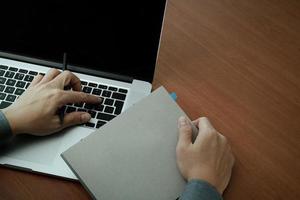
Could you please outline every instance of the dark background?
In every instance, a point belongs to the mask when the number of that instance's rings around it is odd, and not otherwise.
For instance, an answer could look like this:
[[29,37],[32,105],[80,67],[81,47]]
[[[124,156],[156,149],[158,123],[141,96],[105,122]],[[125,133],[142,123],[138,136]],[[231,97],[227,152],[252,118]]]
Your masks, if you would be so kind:
[[63,53],[67,51],[69,64],[81,67],[87,67],[93,69],[120,74],[124,74],[139,79],[152,81],[161,29],[165,0],[153,1],[98,1],[97,2],[87,0],[78,2],[63,0],[52,0],[50,1],[10,1],[1,5],[1,16],[2,14],[0,37],[0,51],[57,62],[62,62]]

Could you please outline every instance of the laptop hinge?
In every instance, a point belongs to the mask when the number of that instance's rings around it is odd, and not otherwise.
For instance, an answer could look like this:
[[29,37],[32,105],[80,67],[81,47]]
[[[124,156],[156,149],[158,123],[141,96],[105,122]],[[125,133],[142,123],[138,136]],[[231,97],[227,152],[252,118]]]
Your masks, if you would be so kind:
[[98,76],[104,78],[112,79],[114,80],[121,81],[129,83],[131,83],[133,82],[133,78],[127,76],[116,74],[111,73],[102,71],[95,70],[87,68],[78,67],[76,66],[68,65],[68,70],[75,72],[82,73],[89,75]]
[[[76,66],[68,65],[68,69],[75,72],[101,77],[129,83],[130,83],[134,82],[132,77],[106,72],[84,68]],[[41,65],[44,66],[56,68],[58,69],[62,69],[62,63],[61,63],[34,58],[18,55],[8,53],[0,51],[0,57],[19,61],[24,62]]]

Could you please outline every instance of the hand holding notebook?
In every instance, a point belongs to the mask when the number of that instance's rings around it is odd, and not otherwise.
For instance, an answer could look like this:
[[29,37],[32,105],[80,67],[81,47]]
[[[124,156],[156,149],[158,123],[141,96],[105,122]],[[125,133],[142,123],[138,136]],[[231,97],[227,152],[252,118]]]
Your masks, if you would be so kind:
[[[176,161],[175,150],[177,142],[178,128],[177,123],[178,117],[186,115],[170,97],[164,88],[159,88],[150,95],[113,120],[102,128],[81,141],[62,154],[64,159],[78,177],[81,182],[94,198],[99,199],[176,199],[183,190],[185,183],[176,166]],[[203,119],[190,124],[190,120],[184,120],[185,124],[179,124],[180,137],[177,147],[179,166],[184,177],[189,180],[194,178],[199,179],[203,179],[220,187],[213,189],[214,193],[219,195],[216,189],[222,194],[229,181],[233,162],[227,162],[228,158],[233,155],[221,152],[227,149],[228,145],[226,141],[217,131],[210,131],[214,128],[206,129],[205,126],[210,124]],[[192,163],[197,165],[197,160],[205,164],[222,159],[222,155],[226,155],[226,162],[218,162],[226,165],[217,165],[221,170],[201,170],[193,174],[186,174],[186,169],[189,169],[191,163],[185,159],[188,158],[194,160]],[[202,130],[199,131],[200,135],[193,144],[192,136],[198,133],[195,125],[199,126],[201,121]],[[201,153],[202,160],[198,158],[199,148],[206,147],[207,153]],[[218,176],[226,174],[216,182],[211,177]],[[209,146],[218,140],[223,145]],[[203,156],[204,154],[213,156],[211,158]],[[206,143],[202,144],[200,143],[206,139]],[[226,167],[225,174],[222,169]],[[193,131],[186,129],[187,127],[192,129]],[[184,148],[187,151],[180,151]]]

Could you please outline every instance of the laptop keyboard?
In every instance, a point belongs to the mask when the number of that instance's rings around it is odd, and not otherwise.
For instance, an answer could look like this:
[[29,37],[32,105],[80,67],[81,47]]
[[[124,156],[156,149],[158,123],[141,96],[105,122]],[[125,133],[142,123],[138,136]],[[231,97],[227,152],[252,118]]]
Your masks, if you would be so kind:
[[[85,103],[81,103],[69,104],[65,105],[62,109],[64,113],[68,113],[78,111],[82,111],[87,112],[91,115],[92,119],[87,123],[82,125],[84,126],[94,128],[99,128],[115,117],[121,113],[128,90],[123,88],[90,82],[85,80],[81,80],[82,88],[82,92],[98,96],[102,98],[102,103],[97,105]],[[37,72],[19,68],[0,65],[0,109],[4,109],[13,103],[28,87],[36,75],[40,74],[44,75],[44,73]]]

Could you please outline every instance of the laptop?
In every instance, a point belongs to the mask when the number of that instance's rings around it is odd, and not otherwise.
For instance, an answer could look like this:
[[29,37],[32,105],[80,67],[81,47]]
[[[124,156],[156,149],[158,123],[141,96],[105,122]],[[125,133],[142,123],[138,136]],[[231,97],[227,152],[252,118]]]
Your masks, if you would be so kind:
[[8,1],[3,4],[1,14],[8,17],[1,22],[0,45],[0,110],[12,104],[27,88],[35,76],[40,73],[44,74],[51,68],[62,69],[63,56],[66,55],[68,62],[67,68],[81,79],[82,91],[103,98],[103,103],[97,106],[83,103],[65,105],[64,109],[66,113],[77,111],[88,111],[93,118],[86,124],[66,129],[57,134],[45,137],[36,137],[28,135],[19,136],[1,147],[0,164],[6,166],[37,173],[42,173],[72,179],[77,179],[73,172],[67,166],[60,156],[61,153],[94,131],[100,128],[128,108],[151,93],[151,88],[158,52],[166,4],[166,0],[154,1],[99,1],[95,2],[91,1],[49,0],[45,1]]

